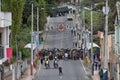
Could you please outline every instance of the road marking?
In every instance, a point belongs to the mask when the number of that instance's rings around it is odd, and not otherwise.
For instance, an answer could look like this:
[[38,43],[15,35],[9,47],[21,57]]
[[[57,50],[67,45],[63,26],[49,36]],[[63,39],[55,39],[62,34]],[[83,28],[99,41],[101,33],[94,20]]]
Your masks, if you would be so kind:
[[81,58],[80,61],[85,72],[86,75],[87,73],[87,72],[83,64]]

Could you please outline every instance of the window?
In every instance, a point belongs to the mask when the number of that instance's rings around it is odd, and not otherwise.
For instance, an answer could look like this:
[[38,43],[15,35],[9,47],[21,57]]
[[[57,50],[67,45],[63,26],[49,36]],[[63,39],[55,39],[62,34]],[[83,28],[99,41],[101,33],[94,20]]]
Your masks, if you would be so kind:
[[9,33],[8,35],[9,31],[9,28],[7,26],[6,31],[6,43],[8,46],[8,40],[9,38],[8,39],[9,35],[8,37]]

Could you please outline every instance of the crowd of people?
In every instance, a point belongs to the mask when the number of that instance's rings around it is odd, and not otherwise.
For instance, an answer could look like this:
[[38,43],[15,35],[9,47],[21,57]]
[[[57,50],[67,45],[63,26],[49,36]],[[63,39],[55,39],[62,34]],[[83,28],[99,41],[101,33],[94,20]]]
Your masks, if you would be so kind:
[[41,58],[41,63],[44,62],[42,61],[46,59],[44,58],[48,58],[49,60],[53,60],[55,56],[59,59],[68,59],[66,58],[71,59],[75,59],[73,60],[78,59],[81,57],[82,57],[83,53],[81,50],[73,49],[60,49],[54,48],[52,49],[43,49],[39,52],[40,60]]
[[[53,63],[54,68],[57,68],[59,71],[60,76],[62,73],[62,68],[58,63],[59,60],[66,60],[70,59],[73,60],[77,60],[81,58],[82,60],[86,58],[87,56],[90,57],[87,53],[85,53],[83,49],[68,49],[70,48],[65,49],[61,48],[63,49],[51,48],[53,49],[41,49],[43,50],[39,51],[38,56],[39,54],[39,58],[41,62],[41,64],[44,64],[46,69],[49,69],[50,68],[50,64],[49,64],[51,60]],[[93,68],[92,66],[93,72],[95,70],[99,70],[100,71],[100,75],[102,75],[101,72],[101,61],[99,53],[98,54],[94,54],[93,57],[93,66],[92,64]]]

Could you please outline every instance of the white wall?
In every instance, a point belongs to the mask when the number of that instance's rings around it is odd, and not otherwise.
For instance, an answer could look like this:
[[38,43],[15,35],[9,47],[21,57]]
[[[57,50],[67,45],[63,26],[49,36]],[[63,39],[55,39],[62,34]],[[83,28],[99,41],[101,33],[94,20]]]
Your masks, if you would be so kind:
[[7,28],[0,28],[0,32],[2,33],[2,45],[4,48],[4,58],[0,60],[0,64],[1,64],[7,60],[6,55],[6,48],[9,48],[9,32],[7,32],[9,28],[10,27],[5,27]]
[[0,12],[0,27],[4,27],[9,26],[12,24],[12,14],[9,12]]

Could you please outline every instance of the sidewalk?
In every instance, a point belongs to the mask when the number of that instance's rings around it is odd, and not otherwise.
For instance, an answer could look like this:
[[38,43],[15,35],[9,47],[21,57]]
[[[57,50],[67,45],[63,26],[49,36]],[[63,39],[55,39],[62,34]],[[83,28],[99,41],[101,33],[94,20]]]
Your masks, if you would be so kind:
[[85,68],[85,70],[87,73],[88,77],[89,77],[93,80],[100,80],[100,79],[98,72],[100,71],[96,70],[94,71],[94,75],[91,74],[90,66],[88,69],[88,64],[86,64],[86,63],[83,59],[82,62]]
[[33,69],[33,75],[30,75],[30,67],[28,67],[25,73],[26,74],[22,76],[21,80],[32,80],[34,77],[35,72],[36,73],[35,69]]
[[94,71],[94,75],[92,76],[93,80],[100,80],[100,78],[98,72],[100,71],[96,70]]
[[[27,70],[25,71],[25,75],[22,76],[21,80],[33,80],[37,73],[37,71],[40,66],[39,65],[40,65],[40,61],[38,61],[38,63],[37,63],[37,68],[36,69],[35,68],[33,69],[33,75],[30,75],[30,66],[28,67]],[[40,50],[44,48],[45,43],[47,36],[46,33],[42,35],[44,40],[43,43],[38,48]],[[37,70],[36,70],[37,69]]]
[[12,70],[9,70],[9,67],[6,67],[5,65],[4,70],[4,80],[12,80]]

